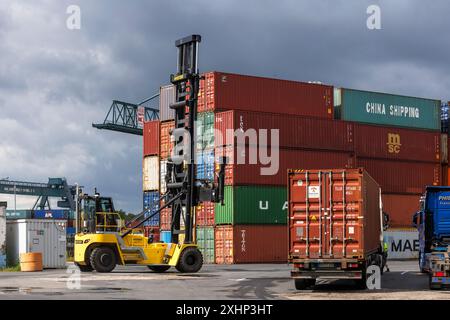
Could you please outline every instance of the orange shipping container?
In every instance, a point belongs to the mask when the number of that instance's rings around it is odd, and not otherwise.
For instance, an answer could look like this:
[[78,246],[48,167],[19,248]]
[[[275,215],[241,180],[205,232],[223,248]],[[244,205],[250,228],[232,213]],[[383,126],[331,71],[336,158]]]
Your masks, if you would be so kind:
[[288,174],[289,179],[288,192],[289,220],[289,250],[291,259],[326,258],[354,258],[363,259],[379,250],[380,246],[381,227],[380,188],[376,181],[363,169],[331,169],[322,171],[316,170],[291,170]]
[[174,144],[171,140],[170,131],[174,128],[175,124],[174,121],[167,121],[161,123],[160,146],[160,153],[161,159],[167,159],[169,156]]
[[388,194],[382,194],[383,211],[389,214],[390,221],[389,225],[393,228],[412,228],[412,220],[413,214],[419,210],[419,202],[421,195],[410,195]]
[[283,225],[223,225],[215,227],[215,260],[217,264],[261,263],[287,263],[287,227]]
[[143,132],[143,152],[144,156],[150,156],[159,155],[160,149],[160,121],[157,120],[153,121],[149,121],[144,123]]

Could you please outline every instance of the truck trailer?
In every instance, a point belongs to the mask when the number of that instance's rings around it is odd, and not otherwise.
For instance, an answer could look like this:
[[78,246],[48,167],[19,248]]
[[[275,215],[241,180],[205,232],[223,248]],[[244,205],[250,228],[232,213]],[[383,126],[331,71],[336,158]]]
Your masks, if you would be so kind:
[[360,288],[366,288],[369,266],[377,266],[381,277],[386,260],[383,248],[383,215],[380,197],[381,191],[376,181],[362,168],[354,169],[294,170],[288,170],[289,236],[289,263],[293,265],[291,276],[294,280],[296,289],[301,290],[315,285],[316,279],[353,279]]

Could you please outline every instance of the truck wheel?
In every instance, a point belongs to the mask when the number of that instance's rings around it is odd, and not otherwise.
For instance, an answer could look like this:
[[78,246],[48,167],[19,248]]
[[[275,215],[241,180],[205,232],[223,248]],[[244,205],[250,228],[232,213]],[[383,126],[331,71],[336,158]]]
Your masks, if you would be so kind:
[[101,273],[106,273],[111,272],[115,268],[116,264],[116,257],[115,253],[112,248],[106,247],[96,247],[92,252],[90,256],[90,263],[94,270]]
[[148,268],[156,273],[162,273],[170,269],[171,266],[152,266],[151,265],[147,266]]
[[203,257],[201,252],[197,248],[193,247],[189,247],[185,249],[180,255],[179,260],[175,268],[180,272],[185,273],[193,273],[197,272],[202,268],[203,262]]
[[307,279],[296,279],[294,280],[295,284],[295,288],[298,290],[304,290],[309,286],[308,281]]
[[86,265],[81,265],[77,263],[74,264],[79,268],[81,272],[92,272],[93,270],[93,269],[90,264]]

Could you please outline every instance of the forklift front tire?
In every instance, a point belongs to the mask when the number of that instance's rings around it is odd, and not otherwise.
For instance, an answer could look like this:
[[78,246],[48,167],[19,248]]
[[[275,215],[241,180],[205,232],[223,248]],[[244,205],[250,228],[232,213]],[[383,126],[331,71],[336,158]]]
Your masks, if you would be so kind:
[[106,273],[110,272],[115,268],[116,264],[116,256],[114,250],[106,246],[101,246],[103,247],[98,247],[93,250],[90,256],[90,263],[94,270],[100,273]]
[[177,270],[182,273],[195,273],[199,271],[202,267],[203,263],[203,258],[202,254],[198,248],[193,247],[189,247],[185,249],[180,255],[179,260],[176,266]]
[[154,266],[151,265],[147,266],[148,268],[156,273],[162,273],[170,269],[171,266]]

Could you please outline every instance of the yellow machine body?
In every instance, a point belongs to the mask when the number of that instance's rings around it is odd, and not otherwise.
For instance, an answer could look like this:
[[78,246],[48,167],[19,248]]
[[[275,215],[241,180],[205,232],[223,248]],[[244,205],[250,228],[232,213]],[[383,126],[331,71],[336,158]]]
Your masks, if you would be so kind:
[[[89,264],[89,258],[90,254],[94,248],[102,246],[107,246],[113,249],[117,256],[117,263],[123,265],[135,264],[140,265],[161,265],[176,266],[178,262],[180,255],[186,248],[191,247],[197,248],[197,244],[183,244],[161,243],[149,243],[148,238],[141,234],[130,234],[124,237],[122,244],[119,239],[120,233],[80,233],[75,236],[74,262],[80,265],[85,265]],[[135,248],[140,248],[143,250],[132,250]]]

